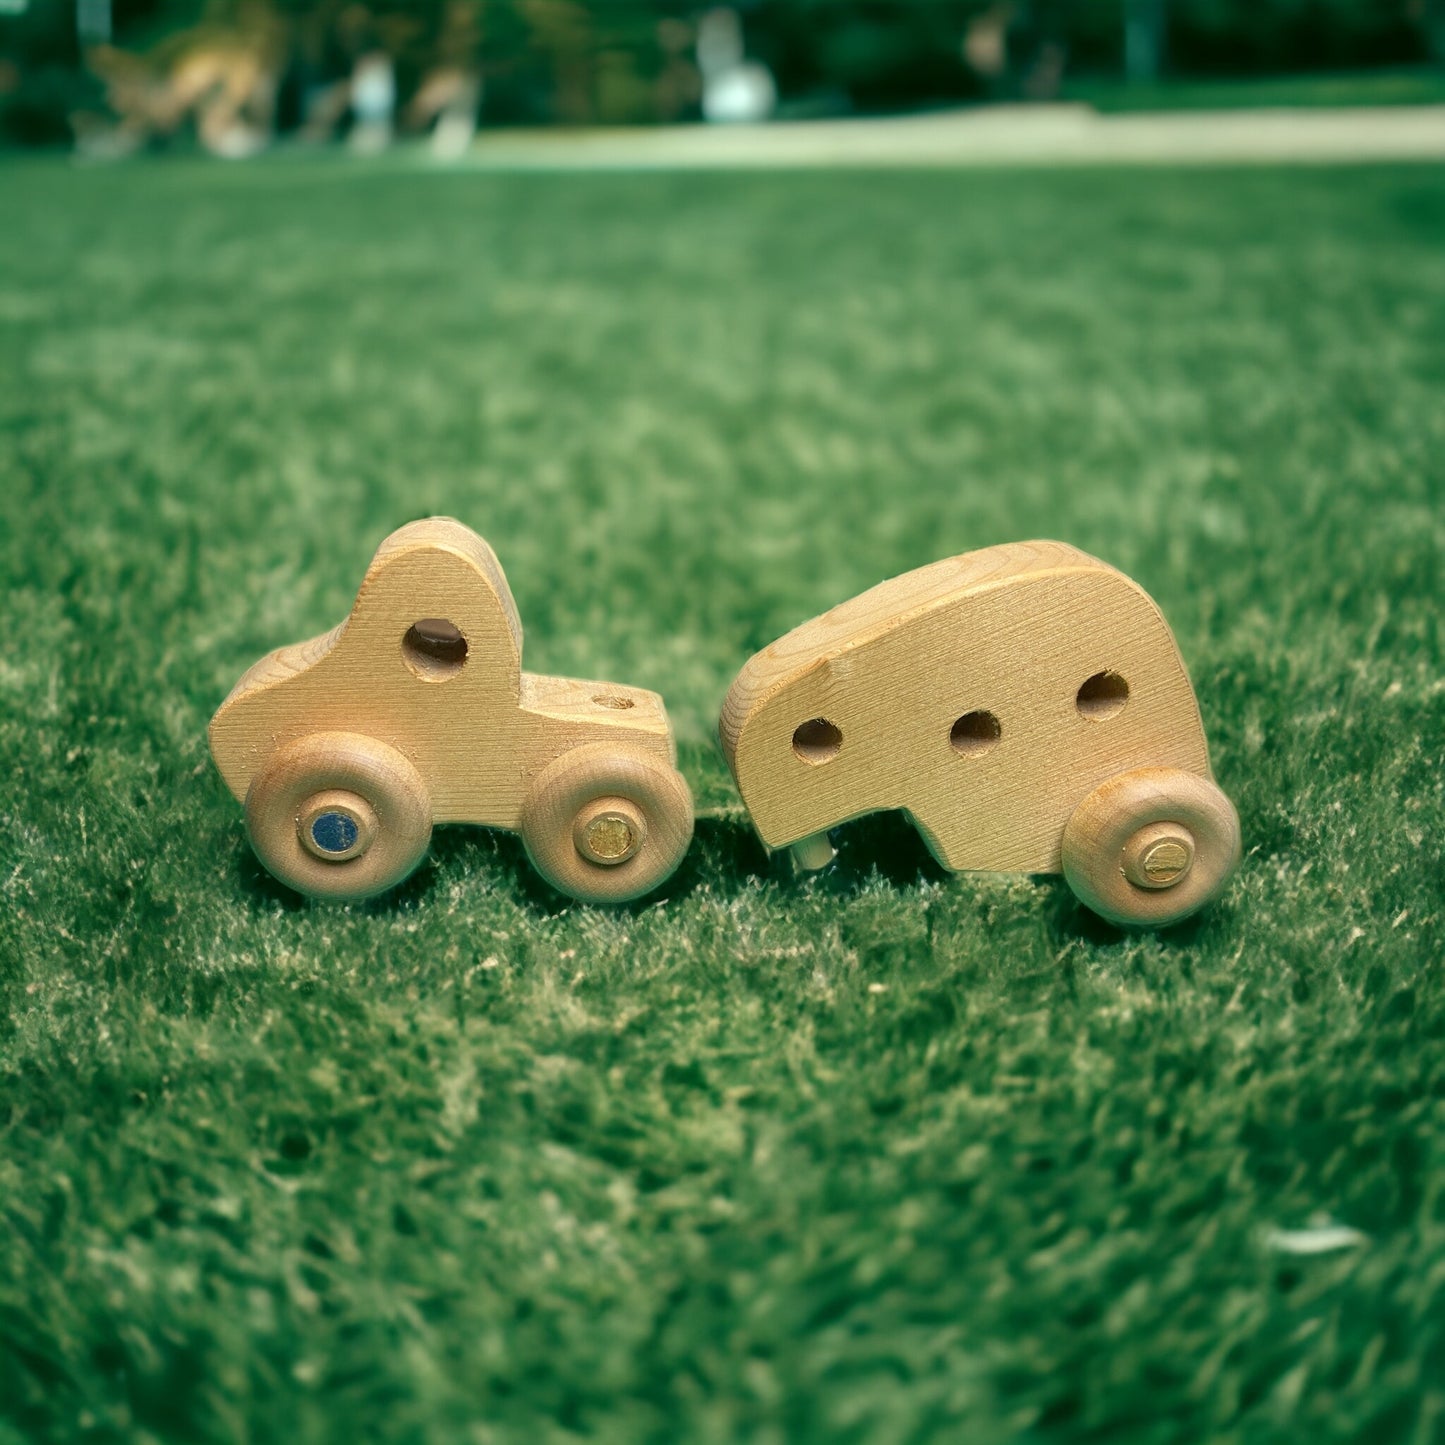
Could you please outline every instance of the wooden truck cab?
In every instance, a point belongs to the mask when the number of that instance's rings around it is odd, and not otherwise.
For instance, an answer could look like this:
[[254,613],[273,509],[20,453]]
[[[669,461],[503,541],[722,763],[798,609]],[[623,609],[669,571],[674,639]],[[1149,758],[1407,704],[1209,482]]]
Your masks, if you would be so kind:
[[[661,698],[643,689],[525,673],[521,669],[522,628],[506,579],[490,546],[472,531],[450,518],[432,518],[403,527],[385,540],[368,568],[349,619],[323,636],[273,652],[247,671],[216,713],[209,730],[213,758],[232,793],[248,804],[279,758],[313,738],[334,734],[359,737],[399,758],[381,773],[407,773],[405,792],[424,791],[425,803],[412,810],[431,822],[465,822],[522,831],[532,846],[538,814],[538,779],[583,749],[593,758],[628,758],[636,775],[667,778],[655,802],[671,818],[664,832],[671,850],[685,811],[687,836],[691,831],[691,798],[675,768],[675,743]],[[332,860],[317,856],[314,838],[292,847],[286,819],[251,817],[253,840],[267,865],[305,891],[353,897],[352,884],[375,891],[352,855]],[[581,897],[621,898],[623,881],[644,871],[631,865],[642,844],[617,866],[583,856],[580,871],[569,857],[558,861],[566,878],[552,881]],[[257,829],[296,867],[278,871]],[[654,819],[653,843],[664,841]]]

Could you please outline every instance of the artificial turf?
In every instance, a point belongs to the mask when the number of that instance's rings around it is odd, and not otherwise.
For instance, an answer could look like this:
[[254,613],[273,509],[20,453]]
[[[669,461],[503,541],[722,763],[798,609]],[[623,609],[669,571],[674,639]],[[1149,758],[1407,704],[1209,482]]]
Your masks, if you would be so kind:
[[[1445,1435],[1445,1002],[1441,965],[1445,354],[1445,175],[1432,167],[1168,172],[504,176],[286,159],[236,168],[182,161],[98,170],[11,160],[0,173],[0,1421],[0,1442],[550,1442],[1437,1441]],[[1068,539],[1137,575],[1173,623],[1197,687],[1218,775],[1241,809],[1247,857],[1222,903],[1165,936],[1126,936],[1084,914],[1060,880],[943,876],[896,818],[851,825],[837,872],[804,884],[774,874],[741,815],[713,738],[716,709],[737,666],[779,632],[883,577],[962,549],[1039,534]],[[442,828],[425,867],[392,897],[356,907],[307,906],[260,871],[205,750],[207,716],[257,655],[339,621],[377,541],[405,519],[451,512],[493,541],[518,597],[531,669],[636,682],[665,693],[702,816],[692,854],[657,899],[607,912],[549,895],[512,837]],[[1270,1234],[1328,1219],[1360,1231],[1353,1246],[1301,1256]]]

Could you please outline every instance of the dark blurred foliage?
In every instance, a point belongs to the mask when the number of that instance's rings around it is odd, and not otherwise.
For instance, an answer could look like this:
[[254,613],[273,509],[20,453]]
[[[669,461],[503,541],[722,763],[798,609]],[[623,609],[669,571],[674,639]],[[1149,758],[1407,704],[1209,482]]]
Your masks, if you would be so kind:
[[1168,52],[1179,68],[1195,74],[1263,73],[1386,65],[1445,58],[1435,52],[1445,11],[1435,0],[1177,0],[1168,7]]
[[[1030,98],[1053,93],[1058,75],[1040,86],[1031,81],[1044,55],[1058,74],[1216,76],[1416,64],[1445,58],[1445,0],[738,0],[749,56],[768,65],[777,79],[783,114],[825,114],[904,109],[982,98]],[[175,0],[0,0],[0,137],[32,143],[64,141],[73,111],[100,104],[100,88],[88,72],[77,16],[109,13],[114,46],[160,59],[190,38],[239,28],[263,9],[278,21],[288,49],[278,120],[288,124],[288,80],[343,70],[358,10],[376,41],[393,55],[402,100],[439,61],[455,0]],[[692,118],[696,113],[696,87],[688,83],[696,21],[704,6],[669,0],[460,0],[474,17],[471,63],[485,82],[482,118],[486,124],[642,123]],[[998,64],[985,65],[991,31]]]

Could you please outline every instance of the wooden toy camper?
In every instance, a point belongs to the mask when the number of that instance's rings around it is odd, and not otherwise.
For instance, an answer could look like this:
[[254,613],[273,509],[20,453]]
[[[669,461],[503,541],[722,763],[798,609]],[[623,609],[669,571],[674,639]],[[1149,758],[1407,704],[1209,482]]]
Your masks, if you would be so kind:
[[1122,573],[1063,543],[1038,541],[985,548],[895,578],[799,627],[749,660],[727,694],[719,725],[723,748],[760,837],[772,850],[791,846],[801,867],[819,867],[833,856],[826,830],[865,813],[899,808],[911,817],[938,861],[948,869],[1063,874],[1085,904],[1116,923],[1160,927],[1191,914],[1219,893],[1241,856],[1235,808],[1213,780],[1196,699],[1169,628],[1149,596]]
[[534,866],[560,891],[589,902],[617,902],[645,894],[674,872],[694,829],[691,794],[675,765],[675,744],[661,698],[642,689],[521,672],[522,629],[505,577],[491,549],[479,536],[451,518],[433,518],[403,527],[383,542],[366,574],[349,619],[324,636],[271,653],[247,671],[211,721],[211,751],[224,780],[245,807],[249,836],[262,863],[284,883],[313,896],[351,900],[381,892],[405,878],[425,855],[434,822],[464,822],[520,832]]

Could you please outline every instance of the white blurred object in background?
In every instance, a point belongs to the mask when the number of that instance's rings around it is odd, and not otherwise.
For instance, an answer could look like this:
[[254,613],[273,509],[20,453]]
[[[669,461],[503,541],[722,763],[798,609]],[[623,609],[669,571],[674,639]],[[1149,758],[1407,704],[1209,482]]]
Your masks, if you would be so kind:
[[482,98],[482,84],[480,76],[472,75],[462,78],[448,102],[439,111],[432,132],[430,146],[433,156],[439,159],[457,159],[468,151],[476,134]]
[[757,62],[746,62],[710,81],[705,80],[702,107],[705,120],[715,123],[754,123],[768,120],[775,110],[777,99],[776,85],[770,71]]
[[777,87],[771,72],[763,63],[746,60],[741,20],[737,12],[729,7],[720,7],[704,12],[698,22],[696,54],[703,87],[702,114],[709,123],[755,123],[769,119],[777,107]]
[[457,160],[469,150],[479,124],[484,91],[481,63],[481,6],[478,0],[447,0],[431,66],[402,115],[404,128],[419,133],[430,129],[430,150],[434,159]]
[[385,51],[375,50],[358,57],[353,70],[350,92],[350,100],[353,122],[349,137],[349,147],[361,154],[375,154],[387,148],[393,139],[396,98],[396,82],[393,60]]

